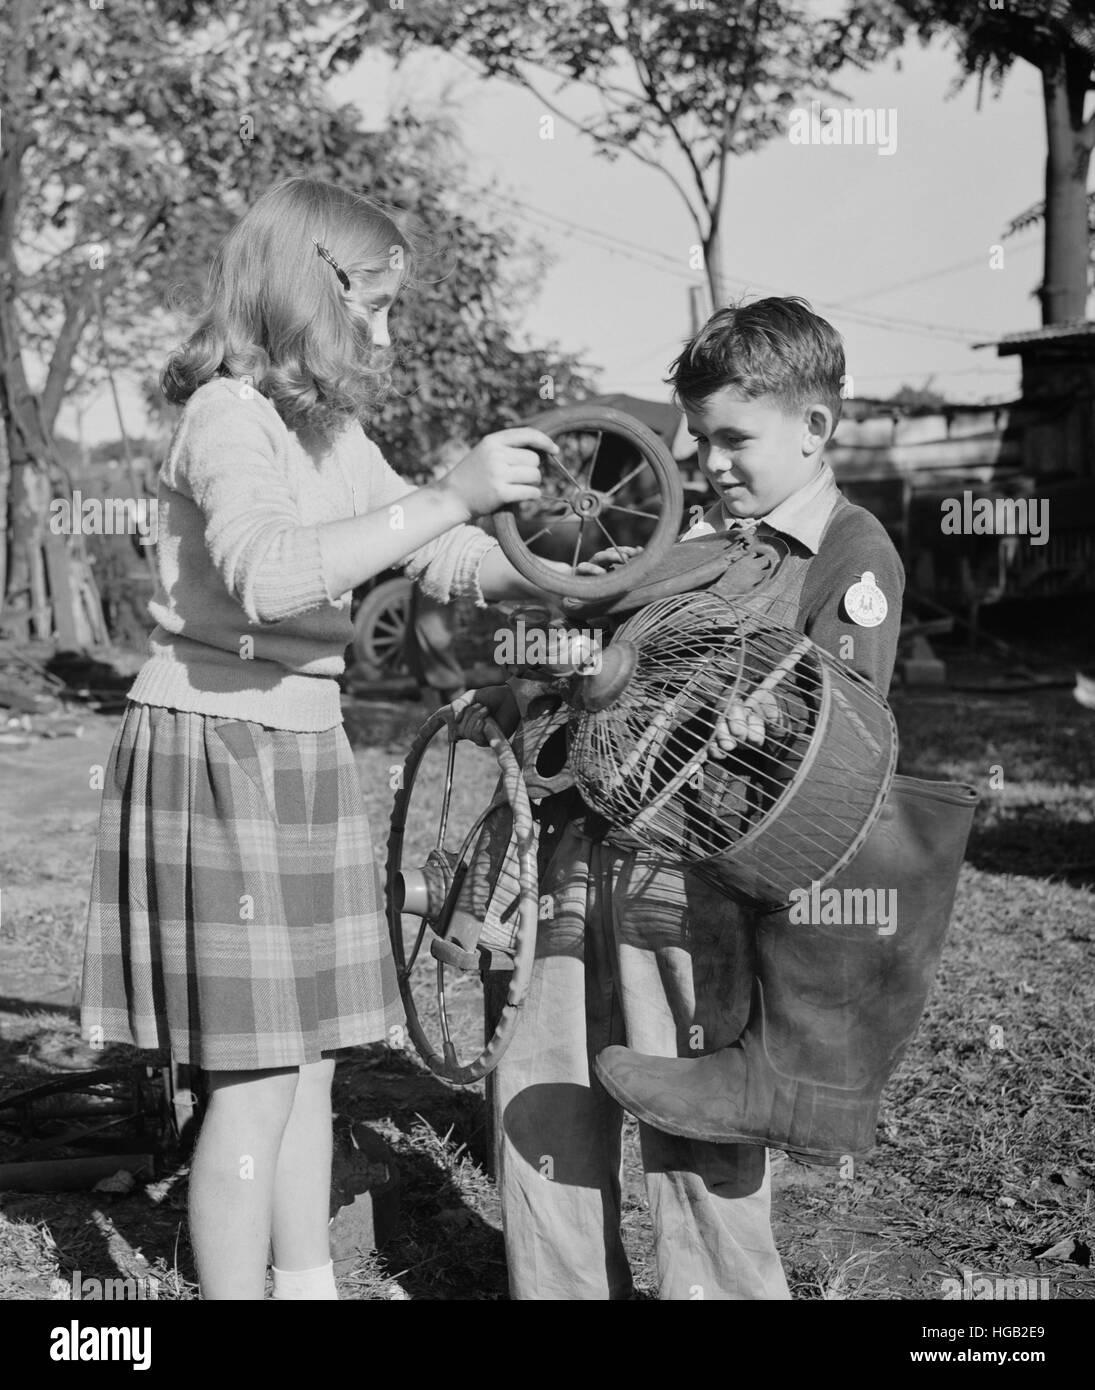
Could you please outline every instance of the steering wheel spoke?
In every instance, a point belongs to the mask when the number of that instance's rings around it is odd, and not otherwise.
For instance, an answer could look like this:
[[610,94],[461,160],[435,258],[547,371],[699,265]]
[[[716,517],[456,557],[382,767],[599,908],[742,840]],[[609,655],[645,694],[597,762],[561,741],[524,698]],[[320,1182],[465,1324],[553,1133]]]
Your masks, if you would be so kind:
[[[421,728],[408,753],[392,813],[386,874],[387,919],[399,986],[412,1042],[432,1072],[452,1084],[469,1085],[490,1072],[508,1044],[531,973],[538,914],[534,823],[520,762],[493,720],[484,720],[499,784],[483,810],[469,815],[464,809],[474,779],[456,765],[458,745],[474,748],[456,734],[453,713],[448,707],[436,712]],[[482,1044],[475,1026],[484,1006],[468,994],[476,980],[505,979],[509,987],[500,1018]],[[432,819],[426,808],[442,788],[433,843],[421,835]],[[409,953],[406,938],[414,933]]]

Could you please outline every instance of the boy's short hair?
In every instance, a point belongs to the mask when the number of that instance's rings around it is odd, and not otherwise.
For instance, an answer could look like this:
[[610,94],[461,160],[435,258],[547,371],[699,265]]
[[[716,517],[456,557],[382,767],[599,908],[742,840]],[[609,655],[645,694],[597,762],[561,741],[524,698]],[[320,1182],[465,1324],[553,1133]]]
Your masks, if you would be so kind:
[[667,379],[682,406],[699,406],[721,388],[735,387],[749,399],[772,395],[791,410],[817,400],[831,408],[835,425],[841,416],[845,365],[843,340],[829,322],[814,313],[808,302],[797,296],[764,298],[749,304],[737,303],[715,312],[674,362]]

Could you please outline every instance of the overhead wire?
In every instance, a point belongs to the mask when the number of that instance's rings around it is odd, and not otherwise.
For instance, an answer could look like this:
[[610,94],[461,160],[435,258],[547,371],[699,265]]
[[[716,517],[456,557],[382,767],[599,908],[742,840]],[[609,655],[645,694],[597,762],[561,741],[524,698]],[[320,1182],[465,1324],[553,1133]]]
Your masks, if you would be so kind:
[[[526,222],[546,219],[602,250],[629,258],[695,285],[697,273],[682,266],[678,259],[666,252],[573,221],[549,210],[536,207],[514,195],[502,195],[491,189],[480,188],[475,191],[513,210]],[[966,328],[948,324],[940,324],[846,308],[844,304],[817,300],[817,306],[829,312],[839,309],[845,318],[882,330],[917,336],[942,337],[960,343],[972,343],[992,337],[995,330]],[[727,281],[748,290],[753,289],[775,294],[784,293],[781,288],[738,276],[724,275]],[[957,270],[959,266],[952,266],[914,278],[920,281]],[[869,293],[866,297],[885,292],[884,288]]]

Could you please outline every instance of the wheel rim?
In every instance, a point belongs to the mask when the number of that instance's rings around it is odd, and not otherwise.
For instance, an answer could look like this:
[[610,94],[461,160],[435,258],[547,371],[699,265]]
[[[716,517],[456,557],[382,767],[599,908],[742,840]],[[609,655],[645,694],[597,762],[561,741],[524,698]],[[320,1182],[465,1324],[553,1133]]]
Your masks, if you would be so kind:
[[[508,742],[492,719],[484,720],[484,728],[501,774],[501,788],[464,837],[444,903],[434,922],[423,916],[411,952],[407,953],[403,912],[397,906],[396,879],[404,869],[405,838],[416,777],[425,754],[441,731],[447,732],[449,743],[446,782],[433,849],[444,853],[454,778],[455,736],[453,712],[445,706],[422,725],[404,762],[402,782],[393,807],[386,874],[387,918],[401,996],[406,1012],[408,1031],[416,1049],[432,1072],[452,1084],[470,1085],[486,1076],[497,1064],[511,1039],[531,974],[538,915],[534,821],[519,762]],[[467,867],[467,858],[487,817],[501,805],[508,805],[514,817],[520,884],[516,951],[505,1004],[495,1031],[472,1059],[462,1060],[451,1037],[448,1013],[446,965],[437,960],[435,984],[442,1045],[435,1046],[422,1022],[411,979],[433,925],[443,927],[449,920],[463,881],[460,866]],[[418,975],[420,989],[425,970]]]
[[391,606],[378,613],[369,631],[363,635],[362,644],[368,661],[384,670],[390,670],[399,665],[403,654],[408,617],[409,601],[404,597],[394,597]]
[[386,669],[392,665],[396,656],[402,653],[406,630],[406,608],[402,604],[400,612],[389,610],[378,616],[364,644],[369,658],[373,663]]
[[393,579],[384,582],[365,597],[354,619],[353,651],[356,661],[379,678],[398,673],[404,666],[405,641],[411,600],[411,580]]
[[[652,573],[679,535],[684,495],[677,467],[661,439],[634,418],[616,410],[575,407],[554,411],[528,422],[561,444],[560,457],[542,456],[541,500],[495,513],[496,532],[505,555],[523,576],[550,592],[589,601],[618,597]],[[642,535],[643,551],[625,564],[605,575],[567,576],[544,564],[545,558],[562,559],[572,566],[596,551],[618,544],[634,544],[633,536]],[[616,441],[606,453],[605,440]]]

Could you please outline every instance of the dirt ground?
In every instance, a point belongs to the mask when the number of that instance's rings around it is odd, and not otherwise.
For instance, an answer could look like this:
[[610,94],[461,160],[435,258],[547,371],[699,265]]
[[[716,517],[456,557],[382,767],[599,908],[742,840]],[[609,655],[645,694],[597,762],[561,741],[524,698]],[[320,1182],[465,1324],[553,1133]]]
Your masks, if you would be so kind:
[[[849,1176],[777,1157],[773,1222],[796,1299],[941,1299],[948,1279],[984,1275],[1047,1280],[1051,1298],[1080,1300],[1095,1295],[1089,1250],[1095,1225],[1095,1156],[1092,1133],[1095,898],[1095,717],[1060,689],[1007,695],[935,693],[894,698],[902,737],[902,771],[974,782],[983,794],[939,978],[916,1042],[883,1097],[878,1149]],[[65,1070],[76,1042],[75,1010],[98,800],[93,769],[106,763],[116,719],[90,715],[82,736],[0,749],[0,1098]],[[342,1116],[367,1122],[393,1146],[401,1171],[401,1224],[392,1246],[347,1270],[340,1285],[343,1298],[493,1300],[507,1297],[497,1198],[487,1168],[487,1125],[480,1091],[454,1091],[433,1078],[409,1051],[361,1049],[339,1065],[336,1100]],[[153,1274],[163,1299],[196,1297],[185,1223],[185,1166],[120,1196],[97,1193],[0,1193],[0,1298],[50,1299],[77,1268],[84,1278]],[[388,775],[422,716],[421,707],[357,704],[348,719],[378,840],[383,840],[391,797]],[[650,1223],[632,1125],[627,1128],[624,1232],[640,1298],[656,1297]],[[22,1143],[18,1130],[0,1123],[0,1164]],[[117,1049],[105,1061],[129,1060]]]

